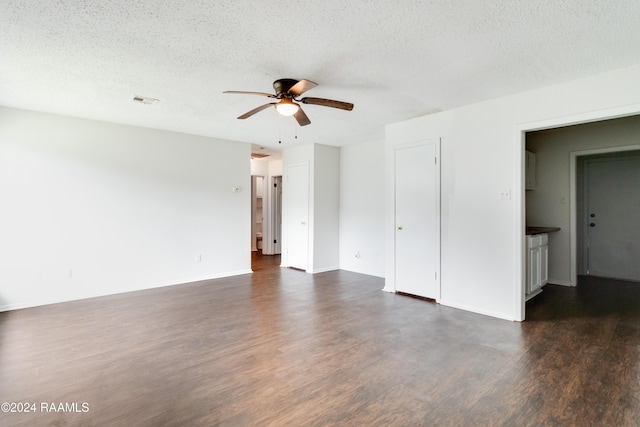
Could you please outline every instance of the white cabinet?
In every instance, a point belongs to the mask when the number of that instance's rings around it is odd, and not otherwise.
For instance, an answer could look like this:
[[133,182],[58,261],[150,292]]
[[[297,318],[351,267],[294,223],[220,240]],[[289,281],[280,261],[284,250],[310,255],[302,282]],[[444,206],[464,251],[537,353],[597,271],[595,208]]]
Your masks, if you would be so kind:
[[548,234],[527,235],[527,269],[526,292],[526,299],[530,299],[540,293],[542,288],[548,281]]
[[536,186],[536,157],[535,153],[529,151],[525,151],[525,190],[534,190]]
[[[541,287],[548,283],[548,244],[546,244],[546,238],[545,240],[545,244],[539,247],[540,251],[540,287]],[[547,236],[545,233],[545,239]]]

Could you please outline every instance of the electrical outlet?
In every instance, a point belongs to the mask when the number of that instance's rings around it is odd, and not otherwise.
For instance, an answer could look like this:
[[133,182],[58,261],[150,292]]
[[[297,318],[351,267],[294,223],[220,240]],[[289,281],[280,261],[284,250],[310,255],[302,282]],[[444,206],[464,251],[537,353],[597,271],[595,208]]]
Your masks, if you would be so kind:
[[509,189],[505,189],[500,192],[499,196],[501,200],[510,200],[511,198],[511,190]]

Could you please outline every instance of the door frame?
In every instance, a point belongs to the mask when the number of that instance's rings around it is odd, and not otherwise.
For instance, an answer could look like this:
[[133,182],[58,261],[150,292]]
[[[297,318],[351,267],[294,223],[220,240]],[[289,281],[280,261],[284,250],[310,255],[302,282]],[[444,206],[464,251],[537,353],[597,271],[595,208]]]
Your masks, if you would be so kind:
[[[282,175],[271,176],[271,181],[269,184],[270,202],[270,206],[269,210],[270,214],[269,223],[270,229],[268,245],[271,254],[281,254],[282,242],[282,224],[283,196],[282,198],[283,190],[282,186],[283,179]],[[279,188],[276,188],[276,184],[279,184]]]
[[631,145],[629,146],[620,146],[586,150],[582,150],[570,152],[570,244],[571,253],[570,260],[570,272],[571,276],[570,281],[570,286],[577,286],[577,282],[578,234],[584,231],[578,231],[578,217],[579,211],[577,207],[577,182],[578,176],[577,165],[579,157],[630,151],[636,151],[640,150],[640,145]]
[[[524,123],[516,125],[514,131],[515,150],[514,155],[515,171],[515,182],[520,184],[515,186],[514,199],[516,203],[514,253],[521,253],[516,259],[514,283],[516,283],[514,295],[515,300],[513,318],[517,321],[525,321],[526,257],[526,241],[525,237],[526,217],[525,178],[526,167],[525,163],[526,133],[535,131],[593,122],[636,115],[640,114],[640,104],[632,104],[627,106],[589,112],[534,122]],[[570,231],[571,246],[572,250],[571,257],[571,268],[572,280],[575,280],[576,264],[576,232],[574,223]],[[575,190],[570,197],[570,204],[571,220],[575,220],[575,207],[576,203]],[[575,185],[575,162],[570,172]]]

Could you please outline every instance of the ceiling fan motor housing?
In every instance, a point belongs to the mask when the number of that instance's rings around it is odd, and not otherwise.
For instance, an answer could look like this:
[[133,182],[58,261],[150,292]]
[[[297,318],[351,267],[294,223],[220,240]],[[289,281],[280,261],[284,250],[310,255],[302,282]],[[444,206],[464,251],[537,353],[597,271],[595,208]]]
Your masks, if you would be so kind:
[[276,93],[277,98],[279,99],[283,97],[287,97],[287,94],[291,87],[300,81],[293,79],[280,79],[273,82],[273,87]]

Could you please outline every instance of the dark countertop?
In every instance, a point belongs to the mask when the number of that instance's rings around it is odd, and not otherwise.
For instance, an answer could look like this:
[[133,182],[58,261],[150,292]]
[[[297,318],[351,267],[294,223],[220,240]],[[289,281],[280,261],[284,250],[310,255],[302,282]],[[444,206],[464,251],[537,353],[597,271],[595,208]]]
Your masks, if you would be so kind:
[[527,226],[526,229],[526,235],[533,235],[542,234],[560,231],[561,229],[557,227],[545,227]]

